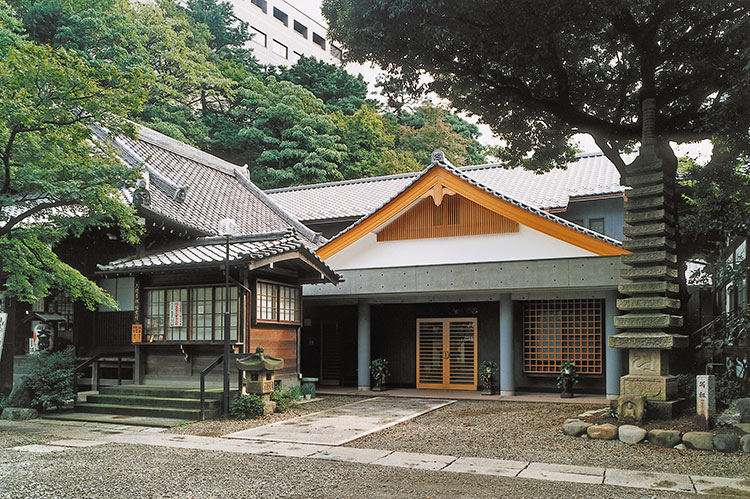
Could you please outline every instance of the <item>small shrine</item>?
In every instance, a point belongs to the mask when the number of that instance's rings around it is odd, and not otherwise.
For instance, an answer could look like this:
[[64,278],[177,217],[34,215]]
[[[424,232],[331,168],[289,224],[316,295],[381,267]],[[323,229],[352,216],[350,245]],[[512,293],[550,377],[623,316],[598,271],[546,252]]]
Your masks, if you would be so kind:
[[246,393],[260,395],[266,403],[265,408],[266,415],[274,412],[276,403],[270,400],[270,394],[274,391],[275,377],[275,371],[282,369],[284,366],[284,360],[267,355],[262,346],[258,346],[255,352],[243,358],[237,360],[237,368],[241,371],[246,373],[245,389]]

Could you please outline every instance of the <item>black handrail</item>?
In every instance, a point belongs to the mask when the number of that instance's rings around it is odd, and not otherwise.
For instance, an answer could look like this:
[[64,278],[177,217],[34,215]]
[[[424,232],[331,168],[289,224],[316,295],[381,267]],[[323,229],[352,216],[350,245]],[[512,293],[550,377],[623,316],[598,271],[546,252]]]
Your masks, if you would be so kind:
[[224,355],[225,354],[221,354],[215,359],[205,368],[201,371],[200,380],[200,416],[202,422],[205,418],[205,378],[207,374],[223,361]]
[[[73,371],[73,391],[77,397],[78,389],[78,375],[77,373],[90,366],[95,362],[104,357],[118,357],[118,385],[122,384],[122,358],[130,354],[130,352],[103,352],[97,354],[75,367]],[[96,379],[96,385],[92,385],[92,389],[98,391],[99,387],[99,376],[95,376],[93,372],[91,377]]]

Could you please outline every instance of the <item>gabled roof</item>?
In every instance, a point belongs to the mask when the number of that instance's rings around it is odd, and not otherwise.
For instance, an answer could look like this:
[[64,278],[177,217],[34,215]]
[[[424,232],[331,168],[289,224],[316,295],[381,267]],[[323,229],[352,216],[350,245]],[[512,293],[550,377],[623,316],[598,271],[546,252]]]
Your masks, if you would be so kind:
[[126,200],[136,205],[141,213],[184,228],[194,235],[201,236],[218,235],[218,222],[224,218],[234,218],[242,235],[290,230],[295,230],[306,244],[314,246],[322,242],[321,237],[279,206],[250,181],[246,169],[232,164],[145,127],[139,126],[137,140],[126,137],[111,138],[107,130],[100,127],[92,127],[96,137],[102,140],[112,140],[117,148],[123,161],[135,167],[144,168],[146,172],[144,180],[139,182],[139,187],[125,192]]
[[322,259],[326,259],[365,235],[381,226],[410,205],[435,184],[442,184],[457,193],[510,219],[600,255],[612,255],[628,253],[621,248],[621,242],[556,216],[538,208],[512,198],[477,181],[466,172],[454,167],[444,156],[441,151],[435,151],[432,156],[433,160],[431,166],[415,176],[409,182],[380,206],[344,230],[318,249],[317,253]]
[[[163,250],[144,256],[132,256],[117,260],[105,265],[99,265],[100,274],[116,274],[146,272],[161,270],[177,270],[215,267],[224,263],[226,254],[226,240],[222,237],[212,237],[210,238],[201,238],[174,249]],[[338,278],[334,271],[311,252],[299,237],[289,231],[277,233],[258,234],[251,236],[241,236],[230,239],[229,248],[230,265],[245,264],[253,264],[260,265],[270,263],[274,257],[298,253],[297,257],[307,263],[309,267],[315,271],[326,275],[328,279],[335,282]]]
[[[620,195],[626,190],[620,184],[620,176],[615,166],[600,152],[576,155],[576,161],[568,165],[567,169],[556,169],[541,175],[522,168],[510,168],[501,164],[492,164],[462,167],[456,169],[471,179],[497,192],[530,206],[546,210],[565,210],[570,200],[578,197]],[[267,194],[278,204],[301,220],[308,221],[336,219],[341,218],[356,219],[370,213],[414,181],[421,173],[408,173],[394,175],[268,190]],[[629,155],[623,159],[627,162],[633,159]]]

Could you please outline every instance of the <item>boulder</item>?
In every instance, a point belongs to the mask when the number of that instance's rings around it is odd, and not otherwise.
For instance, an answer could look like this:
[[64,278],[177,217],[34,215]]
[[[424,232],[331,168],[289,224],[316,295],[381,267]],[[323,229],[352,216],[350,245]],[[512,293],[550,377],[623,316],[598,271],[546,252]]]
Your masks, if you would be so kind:
[[685,444],[683,443],[681,443],[675,446],[674,445],[674,449],[679,450],[686,450],[687,448]]
[[604,424],[600,425],[593,425],[588,427],[586,431],[589,437],[593,439],[612,440],[616,439],[618,434],[618,429],[615,425],[611,424]]
[[33,392],[31,386],[30,378],[27,376],[23,376],[16,385],[15,385],[10,394],[7,401],[7,407],[20,408],[30,408],[33,397]]
[[6,407],[0,415],[0,419],[7,420],[23,420],[34,419],[40,417],[36,409],[26,408],[10,407]]
[[744,434],[750,434],[750,423],[737,423],[733,426],[738,429]]
[[742,409],[740,413],[740,423],[750,423],[750,407],[746,407]]
[[563,433],[570,436],[579,437],[587,433],[587,428],[592,424],[579,421],[572,421],[574,422],[565,423],[563,426]]
[[719,415],[716,422],[717,426],[730,425],[741,422],[741,415],[744,410],[750,408],[750,397],[746,398],[734,399],[730,404],[728,408]]
[[688,432],[683,435],[682,439],[688,448],[702,450],[713,450],[713,434],[710,432]]
[[671,448],[680,443],[681,439],[680,432],[675,430],[666,430],[656,429],[648,432],[647,437],[652,444],[662,447]]
[[713,444],[715,449],[720,452],[736,452],[739,448],[740,444],[740,440],[736,435],[732,434],[718,434],[713,437]]
[[573,422],[582,422],[582,420],[578,417],[574,417],[576,418],[569,418],[564,421],[564,425],[565,424]]
[[740,449],[745,453],[750,453],[750,434],[745,434],[740,440]]
[[647,431],[644,429],[634,425],[623,425],[619,427],[618,432],[619,440],[625,443],[630,444],[635,444],[639,443],[645,439],[647,435]]

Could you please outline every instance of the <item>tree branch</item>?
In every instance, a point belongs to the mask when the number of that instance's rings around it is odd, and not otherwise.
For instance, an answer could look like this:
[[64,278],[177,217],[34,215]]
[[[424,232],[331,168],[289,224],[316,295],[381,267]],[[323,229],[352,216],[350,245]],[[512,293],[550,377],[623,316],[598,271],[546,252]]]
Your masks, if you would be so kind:
[[0,227],[0,237],[9,234],[14,227],[24,220],[44,210],[54,208],[66,206],[73,206],[79,204],[72,201],[55,201],[53,202],[47,202],[38,204],[21,214],[8,220],[8,221],[4,226]]

